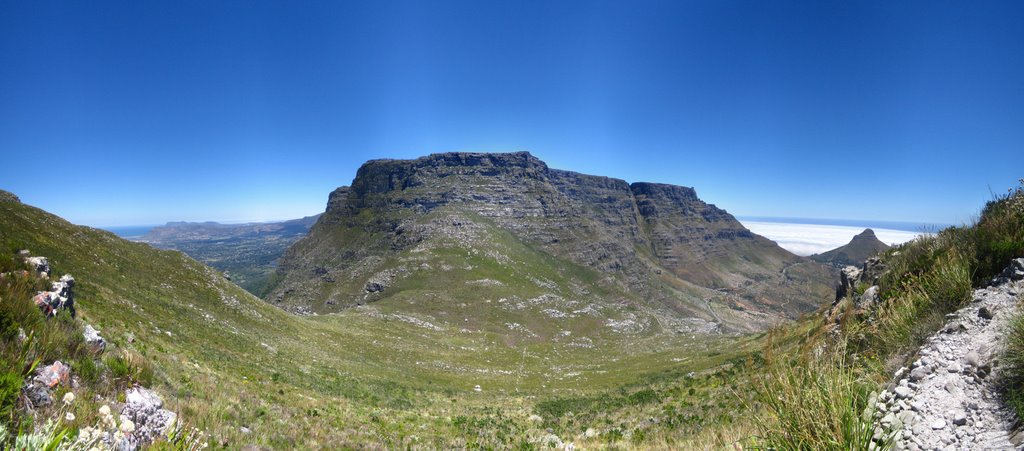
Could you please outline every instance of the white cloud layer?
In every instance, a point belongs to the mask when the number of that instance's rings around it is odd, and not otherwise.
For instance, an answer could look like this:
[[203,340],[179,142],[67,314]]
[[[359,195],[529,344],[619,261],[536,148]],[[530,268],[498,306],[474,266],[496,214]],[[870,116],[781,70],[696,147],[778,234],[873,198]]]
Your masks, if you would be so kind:
[[[743,225],[755,233],[763,236],[776,242],[783,248],[798,255],[805,256],[828,251],[846,244],[856,235],[864,231],[863,227],[809,224],[798,224],[763,222],[741,221]],[[887,229],[872,228],[879,240],[889,245],[898,244],[911,240],[922,233]]]

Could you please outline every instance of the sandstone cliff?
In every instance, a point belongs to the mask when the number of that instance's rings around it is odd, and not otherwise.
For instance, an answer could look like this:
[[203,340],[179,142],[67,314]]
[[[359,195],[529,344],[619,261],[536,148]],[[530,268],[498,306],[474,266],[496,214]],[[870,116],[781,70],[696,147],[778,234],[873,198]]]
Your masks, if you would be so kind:
[[[373,160],[362,165],[350,187],[340,187],[329,195],[327,210],[307,236],[291,247],[281,260],[277,284],[266,299],[292,311],[321,313],[399,296],[440,296],[447,302],[473,302],[478,298],[523,295],[516,287],[528,286],[539,295],[549,294],[590,304],[627,304],[641,312],[651,313],[662,327],[673,319],[690,318],[733,329],[753,329],[814,309],[831,296],[832,276],[824,267],[783,250],[774,243],[747,230],[731,214],[699,199],[693,188],[651,183],[628,183],[622,180],[553,169],[527,152],[502,154],[470,153],[437,154],[413,160]],[[495,281],[464,292],[458,287],[484,279]]]

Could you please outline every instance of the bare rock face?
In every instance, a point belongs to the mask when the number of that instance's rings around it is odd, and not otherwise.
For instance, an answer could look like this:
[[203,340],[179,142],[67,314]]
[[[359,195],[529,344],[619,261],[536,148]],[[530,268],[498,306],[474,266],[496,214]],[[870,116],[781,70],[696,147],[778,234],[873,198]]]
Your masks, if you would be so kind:
[[856,266],[847,266],[840,270],[840,281],[836,289],[835,303],[846,297],[847,293],[852,293],[861,276],[862,270]]
[[873,285],[866,290],[859,298],[857,304],[858,309],[862,311],[869,311],[880,302],[879,288],[877,285]]
[[[350,186],[338,188],[330,194],[326,210],[306,237],[295,243],[280,260],[277,283],[265,298],[287,309],[329,312],[396,295],[403,280],[419,280],[417,274],[444,274],[444,280],[477,277],[471,272],[493,265],[534,286],[531,263],[509,257],[510,248],[526,248],[544,262],[557,258],[559,271],[577,266],[595,275],[587,282],[579,280],[565,286],[551,287],[552,293],[601,292],[612,302],[621,302],[624,293],[644,304],[681,316],[717,321],[718,311],[707,306],[713,299],[736,317],[752,318],[747,312],[768,312],[778,317],[793,317],[817,307],[831,295],[832,275],[821,265],[792,254],[746,229],[728,212],[700,200],[693,188],[653,183],[628,183],[622,180],[553,169],[527,152],[509,153],[444,153],[411,160],[372,160],[361,166]],[[441,261],[454,253],[467,262],[454,265]]]
[[865,260],[860,273],[859,280],[870,285],[878,285],[880,277],[885,273],[887,266],[882,262],[880,258],[874,257]]

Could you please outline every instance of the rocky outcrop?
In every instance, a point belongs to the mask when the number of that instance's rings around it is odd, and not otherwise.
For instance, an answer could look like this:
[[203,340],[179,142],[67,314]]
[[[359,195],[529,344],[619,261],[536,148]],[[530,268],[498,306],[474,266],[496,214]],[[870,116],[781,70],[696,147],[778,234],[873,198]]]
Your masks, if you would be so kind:
[[53,401],[53,391],[60,386],[68,386],[70,382],[70,377],[71,367],[59,361],[54,361],[53,363],[36,368],[35,374],[32,379],[28,381],[22,389],[22,391],[29,402],[29,408],[36,408],[50,405]]
[[973,291],[973,303],[948,316],[947,325],[929,338],[910,367],[898,370],[891,386],[880,394],[875,405],[876,438],[880,443],[890,436],[896,449],[1019,449],[1024,443],[1024,433],[1016,430],[1017,421],[1014,413],[1001,400],[999,383],[1000,369],[997,357],[1000,353],[1001,341],[1017,308],[1019,295],[1024,291],[1024,259],[1017,259],[991,286]]
[[50,291],[39,292],[33,299],[36,304],[46,316],[50,317],[55,316],[61,311],[68,311],[73,316],[75,315],[73,289],[75,281],[73,277],[69,275],[64,275],[57,281],[53,282]]
[[[825,268],[788,252],[746,229],[729,213],[700,199],[693,188],[653,183],[628,183],[622,180],[553,169],[527,152],[498,154],[480,153],[444,153],[411,160],[372,160],[360,167],[351,185],[338,188],[329,195],[326,211],[307,236],[293,245],[281,258],[277,282],[265,299],[292,311],[329,312],[370,302],[395,294],[393,287],[400,278],[416,279],[415,271],[447,271],[444,264],[431,263],[432,252],[445,246],[461,248],[461,255],[484,256],[520,275],[526,268],[511,269],[512,263],[501,249],[510,238],[545,259],[559,259],[562,267],[577,265],[600,274],[588,283],[602,285],[576,288],[608,294],[609,301],[620,302],[625,291],[644,303],[682,315],[714,320],[716,313],[706,305],[712,300],[728,303],[727,311],[794,317],[819,306],[831,293],[832,277]],[[397,259],[418,259],[427,264],[405,265]],[[464,270],[477,267],[469,263],[459,265]]]
[[4,202],[21,203],[20,198],[12,193],[4,190],[0,190],[0,202]]
[[51,271],[47,257],[35,256],[25,258],[26,263],[32,267],[35,271],[37,275],[42,278],[48,278],[50,271]]
[[862,284],[872,286],[876,286],[879,282],[880,278],[888,267],[877,257],[872,257],[863,261],[861,267],[853,266],[847,266],[841,269],[840,274],[840,280],[836,287],[836,292],[834,305],[844,298],[849,294],[854,292],[858,284]]
[[133,451],[144,445],[151,443],[159,437],[166,437],[169,430],[177,420],[177,415],[173,412],[163,408],[163,399],[153,391],[142,387],[133,387],[127,391],[125,398],[125,404],[121,412],[122,420],[128,419],[132,424],[131,431],[125,435],[124,443],[119,444],[121,449]]
[[97,354],[102,353],[106,347],[106,341],[100,334],[98,330],[94,329],[91,325],[86,324],[84,329],[83,336],[86,346],[93,352]]

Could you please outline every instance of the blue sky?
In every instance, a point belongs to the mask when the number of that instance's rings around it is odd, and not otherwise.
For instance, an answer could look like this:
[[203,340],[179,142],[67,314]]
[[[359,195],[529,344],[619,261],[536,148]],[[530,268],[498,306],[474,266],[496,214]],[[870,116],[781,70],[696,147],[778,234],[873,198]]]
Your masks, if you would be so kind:
[[1024,2],[857,2],[712,1],[322,2],[0,2],[0,185],[28,202],[79,223],[99,226],[160,223],[170,220],[257,220],[293,218],[323,211],[329,190],[349,183],[361,162],[374,157],[408,158],[443,151],[530,151],[553,167],[622,178],[694,186],[701,197],[739,215],[956,223],[969,220],[992,192],[1004,192],[1024,173]]

